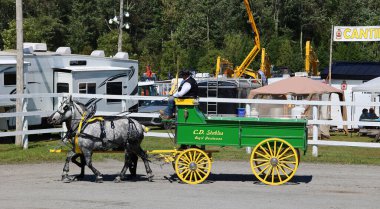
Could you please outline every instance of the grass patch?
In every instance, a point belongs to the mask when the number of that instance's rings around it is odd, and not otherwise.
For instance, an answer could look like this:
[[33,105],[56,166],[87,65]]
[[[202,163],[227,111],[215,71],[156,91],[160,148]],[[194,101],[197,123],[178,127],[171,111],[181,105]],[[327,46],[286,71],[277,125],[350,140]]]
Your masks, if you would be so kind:
[[[325,146],[319,146],[319,158],[312,157],[312,149],[310,145],[305,156],[301,153],[301,162],[324,163],[357,164],[380,165],[380,149],[374,148],[341,147]],[[13,144],[0,144],[0,164],[36,163],[53,162],[64,162],[65,157],[65,153],[49,153],[49,149],[56,147],[61,142],[58,140],[46,140],[32,141],[29,142],[29,150],[23,150]],[[211,146],[206,149],[215,150],[219,150],[219,152],[213,154],[214,160],[243,161],[248,161],[250,156],[245,152],[245,148],[227,147],[217,147]],[[146,137],[143,142],[142,147],[146,150],[172,149],[176,146],[172,140],[167,138]],[[372,139],[368,137],[360,137],[355,134],[347,136],[339,132],[337,133],[333,133],[330,140],[341,141],[370,142]],[[101,161],[105,159],[114,159],[123,160],[123,154],[94,153],[94,161]]]

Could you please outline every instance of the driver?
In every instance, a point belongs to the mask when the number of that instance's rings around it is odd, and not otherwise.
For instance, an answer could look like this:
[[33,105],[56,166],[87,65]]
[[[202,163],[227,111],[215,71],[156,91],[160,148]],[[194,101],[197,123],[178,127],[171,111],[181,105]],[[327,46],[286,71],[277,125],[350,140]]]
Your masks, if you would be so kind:
[[160,110],[160,115],[162,119],[169,119],[173,118],[174,108],[175,105],[174,98],[184,97],[191,98],[196,98],[198,94],[198,85],[194,78],[191,75],[190,71],[186,70],[182,70],[179,74],[179,76],[183,78],[183,79],[179,87],[177,92],[172,95],[174,96],[170,96],[168,100],[168,105],[165,110]]

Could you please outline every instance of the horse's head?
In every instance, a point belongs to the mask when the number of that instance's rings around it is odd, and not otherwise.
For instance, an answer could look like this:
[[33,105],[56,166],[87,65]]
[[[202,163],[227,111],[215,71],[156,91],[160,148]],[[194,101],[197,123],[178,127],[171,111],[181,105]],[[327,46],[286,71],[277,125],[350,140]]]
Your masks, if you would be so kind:
[[68,97],[70,98],[65,99],[61,104],[57,111],[54,112],[47,120],[48,123],[54,125],[61,124],[61,123],[66,121],[69,119],[71,119],[73,112],[73,102],[71,96]]

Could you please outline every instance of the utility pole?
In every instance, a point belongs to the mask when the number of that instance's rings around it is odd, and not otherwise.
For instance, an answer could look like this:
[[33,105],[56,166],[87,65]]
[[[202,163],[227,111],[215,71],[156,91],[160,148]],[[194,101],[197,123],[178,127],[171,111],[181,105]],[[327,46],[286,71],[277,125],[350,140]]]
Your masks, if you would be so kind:
[[120,0],[120,8],[119,19],[120,17],[119,22],[119,27],[118,44],[118,52],[122,52],[122,41],[123,25],[124,9],[124,0]]
[[[23,17],[22,0],[16,0],[16,29],[17,37],[16,35],[17,41],[17,53],[16,76],[16,87],[17,95],[23,94],[24,90],[24,77],[23,73],[24,69],[23,43]],[[16,131],[22,131],[23,127],[23,117],[21,116],[17,116],[16,119]],[[17,98],[16,101],[16,112],[22,112],[23,110],[23,98]],[[22,135],[16,135],[15,140],[15,144],[18,146],[23,146],[23,140]]]

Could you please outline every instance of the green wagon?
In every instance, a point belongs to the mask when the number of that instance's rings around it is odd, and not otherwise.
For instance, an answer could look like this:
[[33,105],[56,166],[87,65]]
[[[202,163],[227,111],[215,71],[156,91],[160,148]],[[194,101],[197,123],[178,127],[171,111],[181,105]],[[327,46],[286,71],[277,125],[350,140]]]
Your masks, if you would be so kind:
[[150,151],[151,154],[161,154],[167,162],[172,162],[178,177],[184,182],[191,184],[197,184],[202,182],[209,176],[211,169],[211,152],[204,148],[208,145],[217,146],[254,147],[250,157],[250,163],[253,173],[261,182],[271,185],[279,185],[288,181],[293,177],[297,170],[300,158],[300,150],[306,151],[307,145],[307,131],[305,119],[284,119],[262,118],[238,117],[207,117],[199,110],[197,101],[193,99],[177,99],[176,102],[177,109],[175,142],[183,148],[178,150],[158,150]]

